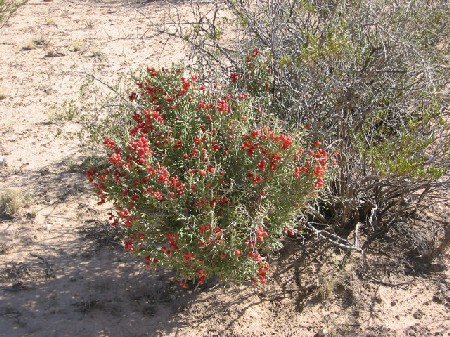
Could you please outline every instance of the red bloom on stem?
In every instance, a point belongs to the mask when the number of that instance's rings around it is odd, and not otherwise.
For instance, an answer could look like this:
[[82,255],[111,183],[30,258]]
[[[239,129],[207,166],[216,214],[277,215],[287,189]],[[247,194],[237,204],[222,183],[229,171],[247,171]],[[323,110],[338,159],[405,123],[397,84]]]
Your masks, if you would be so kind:
[[168,256],[172,253],[171,252],[167,247],[163,246],[162,248],[161,246],[161,250]]
[[257,167],[262,171],[265,171],[266,170],[267,162],[267,161],[263,159],[258,163]]
[[213,151],[216,152],[220,149],[221,146],[216,142],[214,141],[212,141],[211,144],[213,148]]
[[214,233],[216,233],[217,237],[221,237],[223,233],[223,230],[219,227],[215,227],[213,230]]
[[200,269],[197,270],[198,278],[199,278],[198,283],[199,284],[203,284],[205,281],[207,275],[205,271],[205,270],[200,268]]
[[103,143],[106,147],[113,149],[115,149],[116,145],[114,141],[113,142],[110,138],[106,138]]
[[128,240],[124,242],[124,249],[129,251],[133,251],[134,250],[133,243],[131,240]]
[[192,253],[186,253],[184,254],[183,255],[183,256],[186,262],[189,262],[192,258],[193,260],[194,254]]
[[261,131],[259,130],[252,130],[251,132],[251,136],[254,140],[255,139],[261,135]]
[[237,82],[239,77],[237,73],[234,72],[230,74],[230,78],[233,83],[236,83]]
[[156,258],[151,259],[151,257],[150,256],[146,256],[144,259],[146,265],[148,266],[152,263],[156,265],[158,261]]
[[256,230],[256,237],[258,241],[263,241],[264,239],[268,234],[266,230],[261,226],[259,226]]
[[176,238],[177,240],[179,236],[179,234],[177,233],[174,235],[170,233],[166,234],[166,236],[170,242],[170,246],[173,250],[178,251],[178,246],[176,242]]
[[191,151],[191,157],[194,158],[199,154],[199,150],[195,148],[192,148]]
[[264,284],[266,280],[267,273],[269,269],[269,267],[266,263],[265,265],[259,268],[258,273],[258,277],[260,281],[260,282]]
[[230,109],[227,103],[223,100],[218,100],[216,107],[217,111],[225,113],[228,113]]
[[136,100],[138,96],[137,95],[135,92],[132,92],[128,97],[130,101],[132,101]]
[[279,139],[281,142],[281,148],[285,150],[289,148],[293,141],[292,138],[289,137],[284,135],[280,135],[279,138]]
[[315,175],[317,175],[319,177],[323,177],[324,173],[324,170],[322,166],[318,165],[314,167],[314,171]]
[[208,225],[201,225],[199,231],[202,235],[205,231],[212,229],[211,228],[210,224],[206,224]]
[[124,166],[124,162],[122,161],[121,154],[119,153],[114,153],[110,155],[109,161],[113,164],[121,167]]

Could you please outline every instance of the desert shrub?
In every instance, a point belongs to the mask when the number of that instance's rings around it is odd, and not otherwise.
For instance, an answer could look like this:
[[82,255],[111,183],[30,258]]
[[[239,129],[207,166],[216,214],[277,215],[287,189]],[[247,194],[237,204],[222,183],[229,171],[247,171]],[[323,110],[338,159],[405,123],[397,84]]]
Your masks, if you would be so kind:
[[22,1],[8,0],[0,0],[0,27],[6,22],[17,9],[20,6],[26,3],[26,0]]
[[[288,131],[271,113],[262,110],[266,82],[261,87],[251,86],[250,92],[242,90],[242,82],[233,75],[221,84],[202,84],[195,75],[188,77],[182,67],[157,70],[150,68],[136,79],[136,90],[128,94],[132,105],[123,111],[127,132],[110,128],[110,135],[103,142],[107,152],[105,158],[86,172],[100,199],[100,203],[111,201],[115,209],[111,216],[114,225],[123,227],[127,233],[124,239],[125,249],[145,258],[147,265],[174,268],[185,286],[187,280],[196,280],[200,284],[213,275],[225,281],[242,281],[265,282],[268,268],[268,255],[275,249],[280,248],[283,235],[294,232],[297,217],[323,186],[328,159],[327,153],[306,130]],[[254,49],[249,58],[256,66],[260,51]],[[250,81],[253,72],[249,71],[242,76]],[[259,79],[267,73],[262,68]]]
[[[217,7],[215,11],[224,15],[202,15],[186,40],[191,41],[199,65],[212,72],[233,73],[239,74],[246,71],[247,63],[242,61],[241,54],[256,47],[262,50],[264,59],[260,61],[270,69],[271,99],[266,101],[270,110],[294,127],[307,128],[328,147],[332,146],[340,171],[327,186],[321,200],[311,207],[309,223],[321,228],[325,225],[344,236],[362,224],[373,238],[389,230],[390,226],[414,216],[420,208],[424,195],[442,187],[448,187],[449,152],[448,59],[450,16],[448,4],[444,1],[353,1],[273,0],[251,3],[229,0],[226,9]],[[229,38],[219,37],[211,38],[209,31],[226,29],[233,33]]]
[[7,189],[7,190],[0,192],[0,215],[6,215],[11,216],[17,213],[23,203],[23,196],[20,190],[16,189]]

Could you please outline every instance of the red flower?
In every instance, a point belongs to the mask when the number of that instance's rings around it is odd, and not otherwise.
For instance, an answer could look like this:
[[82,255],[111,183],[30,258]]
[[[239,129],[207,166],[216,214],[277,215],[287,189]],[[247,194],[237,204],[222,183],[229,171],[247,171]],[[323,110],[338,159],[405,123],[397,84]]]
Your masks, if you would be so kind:
[[119,153],[112,153],[109,159],[111,163],[121,167],[124,166],[124,162],[122,161],[121,154]]
[[161,246],[161,250],[168,256],[172,253],[171,252],[167,247],[163,246],[162,248]]
[[192,258],[193,260],[194,254],[192,253],[185,253],[183,256],[186,262],[189,262]]
[[110,138],[106,138],[103,143],[106,147],[113,149],[115,149],[116,145],[114,141],[113,142]]
[[203,284],[205,281],[207,275],[205,271],[203,271],[205,270],[200,268],[200,269],[197,270],[198,276],[199,277],[198,284]]
[[128,97],[130,101],[136,100],[138,96],[137,95],[135,92],[132,92]]
[[258,276],[261,283],[265,283],[266,275],[267,277],[267,272],[269,269],[268,265],[267,264],[259,268],[258,272]]
[[223,100],[218,100],[216,107],[217,111],[225,113],[228,113],[230,109],[227,103]]
[[128,251],[133,251],[134,249],[133,243],[132,240],[128,240],[124,242],[124,249]]
[[257,240],[262,241],[264,240],[264,237],[268,235],[267,231],[261,226],[259,226],[256,230],[256,234]]
[[282,144],[281,143],[281,148],[285,150],[289,148],[293,141],[292,142],[292,138],[289,137],[284,135],[280,135],[279,138]]
[[192,148],[191,151],[191,157],[196,157],[198,155],[199,151],[198,149],[194,148]]
[[151,263],[156,264],[157,264],[158,260],[156,258],[152,259],[151,258],[150,256],[147,256],[144,258],[145,262],[145,263],[148,267]]
[[221,237],[223,233],[223,230],[219,227],[215,227],[213,230],[214,233],[216,233],[217,237]]
[[201,225],[200,229],[199,230],[199,231],[202,235],[205,231],[210,230],[211,227],[210,224],[206,224],[208,225]]
[[252,138],[255,139],[260,136],[261,132],[260,130],[252,130],[251,133]]
[[318,177],[322,177],[324,174],[324,170],[322,166],[318,165],[314,167],[314,172]]
[[258,163],[257,167],[262,171],[265,171],[267,165],[267,161],[263,159]]

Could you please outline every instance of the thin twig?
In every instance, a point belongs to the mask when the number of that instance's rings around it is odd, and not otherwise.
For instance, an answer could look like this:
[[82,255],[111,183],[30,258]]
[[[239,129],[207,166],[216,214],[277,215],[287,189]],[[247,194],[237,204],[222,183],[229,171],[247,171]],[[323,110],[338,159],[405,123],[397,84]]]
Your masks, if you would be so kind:
[[320,230],[314,227],[312,223],[307,221],[306,226],[316,234],[316,236],[322,238],[336,246],[343,249],[350,250],[354,250],[364,255],[364,251],[360,248],[354,244],[352,244],[347,240],[335,234],[329,232],[325,230]]

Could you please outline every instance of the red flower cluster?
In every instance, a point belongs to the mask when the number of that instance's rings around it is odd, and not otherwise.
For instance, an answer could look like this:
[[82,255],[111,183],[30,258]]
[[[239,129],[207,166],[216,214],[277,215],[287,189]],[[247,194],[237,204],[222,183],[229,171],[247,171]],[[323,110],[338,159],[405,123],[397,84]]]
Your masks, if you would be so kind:
[[[259,104],[253,101],[255,92],[260,93],[268,78],[261,82],[245,77],[258,69],[261,52],[256,49],[249,54],[247,74],[230,73],[233,90],[238,90],[241,78],[252,86],[251,93],[232,91],[223,93],[220,86],[197,86],[197,76],[184,77],[181,69],[147,69],[147,75],[137,83],[138,89],[128,97],[136,106],[127,138],[120,140],[116,137],[106,138],[103,143],[108,153],[106,167],[89,169],[87,175],[102,203],[109,199],[114,202],[117,218],[111,220],[126,227],[128,235],[124,241],[124,249],[143,256],[146,266],[175,266],[182,280],[195,280],[202,285],[213,273],[265,283],[269,268],[266,259],[260,252],[266,252],[279,239],[288,219],[284,214],[292,214],[295,206],[288,199],[307,201],[307,194],[324,185],[324,175],[328,160],[326,151],[320,148],[320,142],[314,142],[309,151],[299,150],[298,138],[281,131],[276,123],[268,127]],[[255,219],[265,219],[255,228]],[[183,281],[179,285],[187,287],[187,283]]]

